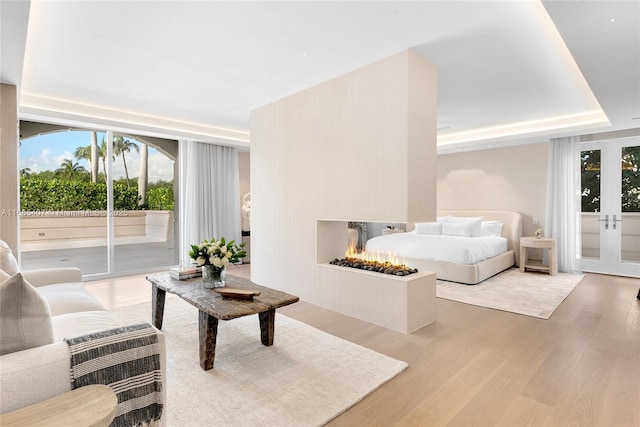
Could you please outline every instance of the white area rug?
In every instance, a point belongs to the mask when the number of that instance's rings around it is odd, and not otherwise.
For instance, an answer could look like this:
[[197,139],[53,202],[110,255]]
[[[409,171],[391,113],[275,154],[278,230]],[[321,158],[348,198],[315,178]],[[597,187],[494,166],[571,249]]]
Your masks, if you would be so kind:
[[548,319],[562,302],[580,282],[585,276],[581,274],[575,274],[559,273],[554,276],[542,273],[528,272],[522,273],[516,268],[505,271],[476,285],[468,285],[438,280],[436,287],[436,296],[441,298],[489,308],[521,314],[544,319]]
[[[274,344],[268,347],[261,344],[259,323],[257,315],[219,322],[214,369],[205,372],[199,367],[197,309],[178,298],[173,298],[168,295],[165,305],[163,328],[167,343],[167,422],[169,427],[206,426],[313,426],[325,424],[405,369],[407,364],[328,334],[276,312]],[[114,314],[130,322],[151,322],[151,304],[147,303],[113,310]]]

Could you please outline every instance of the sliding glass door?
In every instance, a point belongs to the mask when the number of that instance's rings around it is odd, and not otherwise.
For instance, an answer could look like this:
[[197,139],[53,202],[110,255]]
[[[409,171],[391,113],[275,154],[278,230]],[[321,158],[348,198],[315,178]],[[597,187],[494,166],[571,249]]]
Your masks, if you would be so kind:
[[21,140],[20,150],[20,251],[22,268],[26,270],[72,266],[80,268],[83,275],[96,275],[109,273],[107,235],[107,195],[106,152],[100,155],[100,141],[105,148],[105,133],[81,130],[67,131],[45,129],[51,131],[35,134]]
[[[21,211],[20,226],[21,240],[20,249],[22,269],[34,269],[67,266],[79,267],[84,276],[96,278],[116,274],[144,272],[178,264],[178,254],[174,209],[174,179],[177,142],[155,138],[120,135],[109,131],[67,130],[55,125],[43,125],[34,130],[32,125],[24,129],[26,135],[20,142],[20,201]],[[162,151],[151,145],[158,144],[164,147]]]
[[113,166],[115,175],[113,191],[116,208],[113,219],[114,239],[114,261],[113,270],[118,273],[123,272],[142,271],[163,266],[178,264],[178,248],[174,233],[174,161],[148,145],[143,137],[136,137],[114,134],[113,144],[115,161]]
[[640,138],[625,138],[623,139],[593,142],[583,144],[581,152],[582,180],[582,270],[590,272],[640,277]]

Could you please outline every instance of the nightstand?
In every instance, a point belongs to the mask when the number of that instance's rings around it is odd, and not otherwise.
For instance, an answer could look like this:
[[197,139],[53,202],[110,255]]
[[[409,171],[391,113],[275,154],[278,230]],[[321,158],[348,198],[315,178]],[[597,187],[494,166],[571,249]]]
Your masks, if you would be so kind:
[[[522,237],[520,240],[520,271],[525,273],[526,269],[536,271],[542,271],[547,272],[551,275],[557,275],[557,264],[556,239],[548,238]],[[537,262],[530,262],[528,259],[528,248],[534,248],[547,249],[548,251],[549,264],[547,265]]]

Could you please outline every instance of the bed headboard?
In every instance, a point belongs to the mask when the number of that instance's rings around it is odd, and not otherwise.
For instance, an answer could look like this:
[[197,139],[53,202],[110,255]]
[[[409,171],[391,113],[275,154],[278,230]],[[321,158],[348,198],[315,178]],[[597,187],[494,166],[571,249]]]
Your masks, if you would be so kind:
[[516,266],[519,266],[520,251],[519,248],[520,237],[522,236],[522,217],[520,213],[512,211],[460,211],[438,210],[436,215],[441,216],[449,215],[465,217],[464,216],[472,217],[483,216],[484,221],[500,220],[503,224],[502,236],[508,240],[508,249],[514,251]]

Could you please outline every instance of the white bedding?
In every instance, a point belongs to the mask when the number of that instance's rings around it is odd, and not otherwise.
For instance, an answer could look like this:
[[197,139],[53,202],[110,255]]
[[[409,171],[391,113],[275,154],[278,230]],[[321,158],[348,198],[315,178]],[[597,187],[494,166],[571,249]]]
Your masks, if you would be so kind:
[[372,252],[391,253],[398,257],[444,261],[461,264],[474,264],[506,252],[508,248],[507,238],[494,236],[472,237],[463,237],[444,235],[436,235],[420,234],[413,232],[397,233],[373,238],[367,241],[366,250]]

